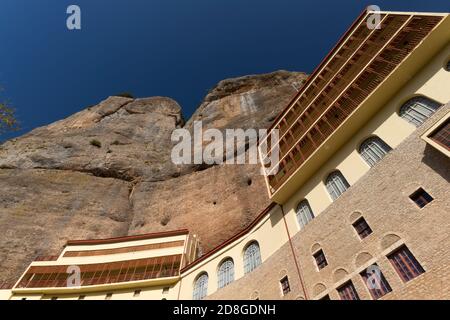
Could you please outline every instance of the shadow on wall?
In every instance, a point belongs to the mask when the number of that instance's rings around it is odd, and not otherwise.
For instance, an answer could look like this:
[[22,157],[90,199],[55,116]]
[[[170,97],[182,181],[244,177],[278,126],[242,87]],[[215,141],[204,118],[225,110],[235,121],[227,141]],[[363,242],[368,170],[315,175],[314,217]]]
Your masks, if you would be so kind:
[[431,146],[427,144],[424,151],[424,155],[422,159],[422,162],[431,168],[437,173],[444,179],[448,182],[450,182],[450,159],[445,155]]
[[280,214],[270,214],[269,216],[271,224],[271,227],[275,227],[275,225],[277,225],[282,219],[282,215]]

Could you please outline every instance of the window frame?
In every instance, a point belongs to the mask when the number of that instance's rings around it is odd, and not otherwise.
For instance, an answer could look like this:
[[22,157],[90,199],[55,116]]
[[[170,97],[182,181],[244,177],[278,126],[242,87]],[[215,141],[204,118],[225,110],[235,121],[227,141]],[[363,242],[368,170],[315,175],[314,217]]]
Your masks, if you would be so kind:
[[[434,197],[422,187],[419,187],[419,188],[410,195],[409,194],[409,199],[420,209],[422,209],[434,201]],[[421,202],[420,203],[419,199],[423,199],[425,201]],[[427,199],[426,197],[427,196],[431,199]],[[423,203],[423,205],[420,204]]]
[[[254,240],[248,243],[244,249],[243,256],[244,270],[244,274],[250,273],[262,264],[261,252],[260,247],[258,241]],[[249,251],[251,248],[255,248],[256,247],[256,251],[252,252],[251,256],[249,255]]]
[[[371,228],[366,219],[362,216],[358,218],[352,223],[352,225],[353,227],[358,236],[359,236],[360,240],[363,240],[372,234],[373,232],[372,228]],[[366,227],[359,231],[356,225],[361,221],[365,223]],[[367,228],[369,232],[366,234],[363,232],[367,230]]]
[[[349,280],[343,284],[339,287],[337,289],[338,294],[340,298],[340,300],[360,300],[360,298],[356,289],[352,281],[350,280]],[[350,299],[347,298],[351,296],[350,295],[353,295],[354,298]],[[349,290],[346,289],[351,289],[352,292],[349,294]]]
[[207,296],[208,292],[209,276],[207,272],[202,272],[195,278],[194,282],[193,291],[193,300],[201,300]]
[[367,272],[367,269],[363,270],[360,274],[365,285],[371,296],[374,300],[377,300],[388,294],[392,292],[392,288],[381,270],[377,264],[373,264],[373,266],[375,266],[379,269],[380,273],[380,287],[383,289],[377,289],[369,288],[368,284],[367,283],[369,276]]
[[[442,107],[442,104],[428,97],[421,95],[410,98],[399,107],[398,115],[403,119],[417,128],[421,126],[425,122],[439,109]],[[431,112],[427,115],[412,107],[424,101],[427,103],[422,103],[421,105],[424,110],[429,109],[427,110]],[[423,119],[416,117],[410,112],[412,110],[416,115],[420,115]]]
[[285,296],[291,292],[290,284],[289,280],[288,275],[285,275],[284,277],[279,280],[280,285],[281,289],[282,295]]
[[[218,282],[218,289],[224,288],[235,280],[235,274],[234,269],[235,265],[234,264],[234,260],[230,257],[223,259],[222,261],[219,265],[218,270],[218,278],[217,276]],[[227,269],[223,270],[227,264],[232,266]]]
[[422,141],[423,140],[429,145],[436,149],[448,157],[450,157],[450,150],[447,146],[442,143],[437,141],[438,140],[433,137],[435,136],[437,132],[441,131],[446,124],[446,122],[450,120],[450,111],[448,111],[445,115],[428,129],[421,137]]
[[[384,141],[384,140],[377,136],[372,136],[367,138],[359,145],[358,152],[361,157],[364,161],[367,164],[371,167],[375,166],[378,162],[382,160],[388,153],[392,151],[392,147]],[[369,144],[374,144],[381,152],[381,154],[373,149],[375,148]],[[374,159],[374,154],[377,159]]]
[[[350,188],[350,184],[340,170],[335,170],[330,173],[327,176],[324,182],[327,192],[333,201],[335,201],[344,193]],[[345,190],[341,191],[338,185],[336,184],[335,177],[341,179],[340,183],[345,187]]]
[[[314,212],[313,211],[307,199],[303,199],[303,200],[299,202],[297,206],[295,211],[296,213],[296,217],[299,228],[301,230],[310,222],[315,218]],[[306,210],[301,210],[301,213],[300,211],[300,206],[302,206],[302,208],[301,209],[306,208]],[[309,214],[309,218],[304,214]]]
[[[323,249],[320,249],[313,253],[313,257],[317,268],[319,271],[323,269],[329,265],[324,252]],[[323,257],[322,261],[319,264],[318,259],[319,255],[321,257]]]
[[[421,264],[414,255],[405,244],[403,244],[391,252],[387,257],[391,264],[402,281],[406,283],[418,277],[426,272]],[[404,257],[400,256],[399,259],[393,259],[402,251],[406,252],[407,258],[413,261],[406,261]],[[403,263],[401,266],[397,263],[400,259]],[[412,263],[417,270],[410,267]],[[408,275],[409,272],[412,275]]]

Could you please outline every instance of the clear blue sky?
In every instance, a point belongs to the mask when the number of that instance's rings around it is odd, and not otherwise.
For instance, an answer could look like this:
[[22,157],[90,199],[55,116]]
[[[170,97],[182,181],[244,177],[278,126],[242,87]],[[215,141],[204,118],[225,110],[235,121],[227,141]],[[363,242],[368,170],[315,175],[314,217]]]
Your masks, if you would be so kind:
[[[0,97],[8,99],[16,109],[23,130],[12,134],[4,135],[1,139],[9,138],[65,117],[116,93],[127,91],[138,97],[161,95],[172,97],[181,104],[186,119],[191,115],[209,89],[222,79],[244,75],[270,72],[278,69],[311,72],[362,10],[372,2],[351,0],[342,1],[320,0],[310,1],[290,0],[28,0],[0,0],[0,86],[5,88]],[[446,0],[393,0],[375,2],[384,10],[419,11],[450,11],[450,2]],[[82,12],[82,31],[69,31],[66,27],[66,7],[71,4],[80,5]]]

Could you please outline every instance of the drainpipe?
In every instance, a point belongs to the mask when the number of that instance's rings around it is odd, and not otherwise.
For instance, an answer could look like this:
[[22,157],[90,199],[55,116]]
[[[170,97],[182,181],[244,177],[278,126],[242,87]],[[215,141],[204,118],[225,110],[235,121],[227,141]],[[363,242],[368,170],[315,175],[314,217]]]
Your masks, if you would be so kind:
[[280,203],[279,205],[281,209],[282,215],[286,230],[288,238],[292,253],[295,264],[299,278],[302,290],[304,294],[305,300],[309,300],[305,287],[302,274],[300,265],[295,253],[294,247],[292,241],[289,231],[283,207]]

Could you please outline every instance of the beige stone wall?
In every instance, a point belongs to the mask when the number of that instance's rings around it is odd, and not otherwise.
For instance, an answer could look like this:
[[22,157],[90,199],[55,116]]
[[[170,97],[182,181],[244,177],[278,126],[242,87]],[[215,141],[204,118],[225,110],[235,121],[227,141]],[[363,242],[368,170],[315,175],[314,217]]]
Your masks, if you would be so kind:
[[[370,265],[376,262],[382,271],[393,290],[384,299],[450,299],[450,221],[448,215],[450,204],[449,193],[450,167],[450,159],[426,143],[420,136],[432,125],[450,110],[449,104],[440,109],[437,113],[369,171],[339,198],[292,238],[297,258],[300,263],[309,298],[316,299],[328,294],[333,299],[339,299],[336,288],[351,278],[361,299],[372,299],[359,273]],[[225,288],[209,296],[210,299],[249,299],[255,291],[259,292],[259,299],[281,299],[280,274],[284,269],[289,276],[292,292],[284,298],[293,299],[303,296],[288,242],[259,268]],[[405,284],[399,277],[386,257],[390,252],[405,243],[425,270],[425,273]],[[409,196],[420,187],[424,188],[435,200],[420,210],[409,198]],[[351,223],[360,215],[364,217],[374,232],[362,241],[356,233]],[[319,247],[323,248],[329,265],[319,272],[311,254]]]

